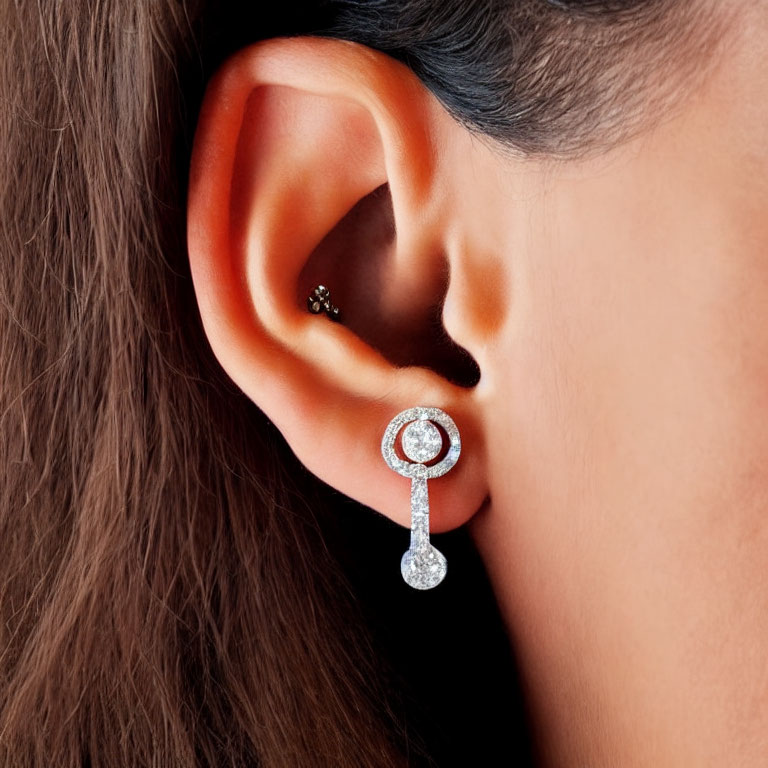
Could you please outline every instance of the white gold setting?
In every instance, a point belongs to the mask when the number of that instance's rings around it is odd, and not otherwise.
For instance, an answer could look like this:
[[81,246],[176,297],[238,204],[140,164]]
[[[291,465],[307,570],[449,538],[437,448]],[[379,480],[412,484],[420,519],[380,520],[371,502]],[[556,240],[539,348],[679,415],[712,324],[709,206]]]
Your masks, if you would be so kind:
[[[416,407],[405,410],[392,419],[386,429],[381,444],[382,455],[389,467],[402,476],[411,478],[411,542],[401,561],[401,572],[406,583],[415,588],[423,590],[433,588],[443,580],[447,571],[447,562],[443,554],[431,545],[429,535],[429,504],[427,480],[442,476],[456,464],[461,451],[461,442],[458,428],[450,416],[439,408],[431,407]],[[448,438],[448,446],[442,458],[434,464],[427,464],[439,456],[445,448],[440,426]],[[410,461],[401,459],[394,447],[400,435],[402,452]]]

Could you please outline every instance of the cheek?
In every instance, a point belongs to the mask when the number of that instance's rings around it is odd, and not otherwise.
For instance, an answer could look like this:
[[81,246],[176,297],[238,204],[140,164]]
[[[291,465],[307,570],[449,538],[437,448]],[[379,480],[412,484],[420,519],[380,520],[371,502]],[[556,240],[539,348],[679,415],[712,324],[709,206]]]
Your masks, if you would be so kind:
[[[707,253],[703,243],[676,242],[668,229],[665,250],[650,242],[625,243],[616,251],[599,248],[596,242],[582,252],[553,257],[525,280],[526,294],[517,293],[512,315],[489,364],[487,423],[492,497],[553,545],[558,540],[565,551],[572,547],[580,529],[593,531],[585,547],[598,546],[601,538],[612,536],[657,547],[659,528],[672,533],[692,509],[703,517],[721,507],[723,495],[736,493],[745,469],[766,456],[766,431],[759,427],[768,402],[765,371],[747,363],[768,356],[768,315],[758,300],[744,304],[742,276],[717,265],[732,263]],[[754,317],[746,330],[743,313],[748,305]],[[754,347],[762,344],[764,351],[755,357]]]

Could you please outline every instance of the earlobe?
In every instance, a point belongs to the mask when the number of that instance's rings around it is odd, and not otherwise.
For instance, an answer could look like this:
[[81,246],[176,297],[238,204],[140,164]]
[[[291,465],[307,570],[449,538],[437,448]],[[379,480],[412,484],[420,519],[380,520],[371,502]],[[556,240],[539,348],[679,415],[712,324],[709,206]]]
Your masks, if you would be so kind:
[[[385,344],[375,345],[354,330],[364,319],[387,331],[390,350],[411,334],[434,335],[435,311],[439,313],[446,287],[441,228],[428,212],[436,210],[435,147],[430,145],[434,100],[406,66],[363,47],[339,41],[306,38],[267,41],[239,52],[222,67],[209,86],[199,120],[190,172],[188,215],[188,243],[193,278],[204,326],[216,356],[230,376],[279,428],[301,461],[324,481],[406,526],[410,521],[409,491],[383,462],[379,447],[386,425],[396,413],[414,405],[439,406],[458,422],[465,445],[462,460],[449,477],[434,482],[432,530],[448,530],[464,523],[482,503],[486,495],[483,442],[472,399],[472,392],[426,366],[394,364]],[[392,237],[372,240],[364,253],[346,251],[349,216],[385,185],[390,195],[391,211],[370,207],[356,225],[380,232],[383,215],[394,218]],[[342,324],[308,312],[306,298],[315,285],[305,283],[316,262],[325,265],[322,280],[332,291],[346,319]],[[360,259],[366,259],[367,285],[350,287]]]

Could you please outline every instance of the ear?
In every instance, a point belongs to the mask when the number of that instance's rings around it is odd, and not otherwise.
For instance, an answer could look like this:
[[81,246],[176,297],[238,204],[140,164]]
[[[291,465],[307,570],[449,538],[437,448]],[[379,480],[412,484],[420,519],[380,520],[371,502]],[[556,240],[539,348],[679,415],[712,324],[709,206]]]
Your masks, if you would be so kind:
[[[215,355],[233,380],[274,422],[304,465],[329,485],[406,526],[410,524],[410,481],[389,469],[379,451],[385,427],[398,412],[414,406],[437,406],[450,414],[461,431],[463,453],[453,470],[430,483],[432,530],[440,532],[462,525],[482,504],[487,494],[483,435],[475,404],[477,369],[469,355],[446,336],[441,318],[449,282],[446,254],[449,231],[440,179],[439,124],[450,117],[408,68],[386,56],[349,42],[312,38],[273,39],[244,49],[227,61],[208,85],[196,134],[190,174],[188,213],[188,246],[195,289],[204,326]],[[317,283],[329,287],[333,303],[341,308],[341,323],[308,311],[307,298]]]

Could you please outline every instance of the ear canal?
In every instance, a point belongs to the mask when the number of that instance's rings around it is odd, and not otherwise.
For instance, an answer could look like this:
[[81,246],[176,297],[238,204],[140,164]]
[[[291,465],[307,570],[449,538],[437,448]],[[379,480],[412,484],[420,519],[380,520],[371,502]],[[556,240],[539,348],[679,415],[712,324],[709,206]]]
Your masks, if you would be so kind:
[[[391,197],[388,185],[383,184],[358,202],[325,237],[308,259],[299,277],[299,304],[304,305],[319,284],[332,293],[332,306],[338,309],[337,319],[391,363],[399,367],[420,366],[430,369],[452,383],[465,388],[475,387],[480,378],[480,369],[469,352],[452,340],[442,323],[442,308],[448,285],[448,264],[444,254],[437,252],[429,258],[432,265],[422,279],[422,285],[400,285],[395,279],[393,264],[396,236]],[[409,283],[407,272],[399,276],[399,281]],[[324,304],[320,301],[315,311],[322,311]]]

